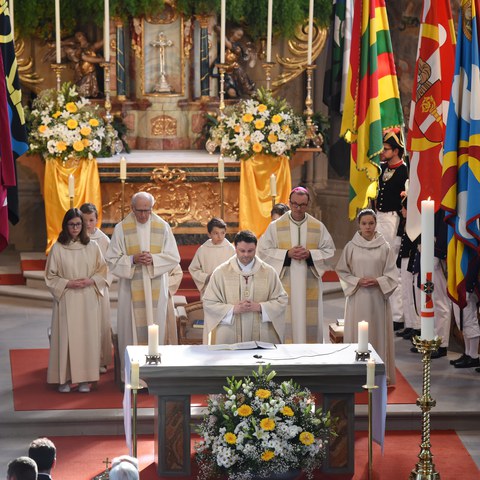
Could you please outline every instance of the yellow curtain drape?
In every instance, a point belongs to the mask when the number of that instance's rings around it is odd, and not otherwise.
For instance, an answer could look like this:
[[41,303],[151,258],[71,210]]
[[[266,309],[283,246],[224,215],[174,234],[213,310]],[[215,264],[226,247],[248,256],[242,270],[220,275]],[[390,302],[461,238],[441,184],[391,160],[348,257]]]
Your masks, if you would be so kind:
[[263,234],[270,222],[270,213],[272,206],[272,200],[270,188],[270,175],[276,174],[277,190],[276,203],[282,202],[288,204],[288,199],[291,189],[291,178],[289,160],[286,156],[277,156],[265,154],[256,154],[248,159],[241,161],[239,217],[239,226],[241,230],[247,229],[253,231],[258,237]]
[[68,183],[69,175],[73,174],[75,182],[74,208],[79,208],[83,203],[88,202],[95,204],[98,210],[99,215],[97,226],[101,226],[102,218],[102,206],[98,168],[96,160],[80,159],[70,159],[64,164],[59,160],[52,158],[46,160],[44,183],[44,195],[47,235],[47,246],[46,251],[47,255],[57,238],[62,228],[62,223],[65,213],[70,207],[70,201],[68,193]]

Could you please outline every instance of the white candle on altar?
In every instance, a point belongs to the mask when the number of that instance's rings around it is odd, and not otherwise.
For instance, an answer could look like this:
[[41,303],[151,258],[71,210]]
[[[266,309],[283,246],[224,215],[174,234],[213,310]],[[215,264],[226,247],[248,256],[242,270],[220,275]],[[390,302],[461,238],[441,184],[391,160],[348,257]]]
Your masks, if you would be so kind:
[[[426,285],[427,279],[433,283],[434,255],[434,220],[435,206],[434,201],[429,199],[427,200],[422,200],[421,205],[421,264],[420,268],[422,285]],[[425,340],[431,340],[435,337],[434,330],[434,316],[432,299],[427,306],[427,298],[432,296],[427,292],[422,291],[421,320],[421,338]]]
[[56,63],[59,64],[61,63],[61,38],[60,15],[60,0],[55,0],[55,29],[56,51]]
[[308,32],[308,47],[307,60],[307,64],[310,65],[312,64],[312,55],[313,33],[313,27],[314,5],[314,0],[310,0],[309,7],[309,11]]
[[151,355],[158,355],[159,349],[159,330],[158,325],[154,324],[155,325],[149,325],[148,328],[148,354]]
[[361,353],[368,352],[368,322],[366,321],[360,321],[358,324],[358,352]]
[[125,157],[123,155],[120,160],[120,180],[126,180],[127,176],[127,162]]
[[271,174],[270,179],[270,188],[272,198],[277,196],[277,187],[276,178],[275,174]]
[[267,62],[271,62],[272,39],[272,18],[273,4],[273,0],[268,0],[268,4],[267,25],[267,41],[266,60]]
[[74,198],[75,194],[75,182],[73,174],[70,174],[68,178],[68,188],[69,196],[70,198]]
[[110,61],[110,17],[109,0],[104,0],[104,55],[105,61],[108,62]]
[[132,389],[138,389],[139,387],[139,362],[137,361],[132,361],[131,364],[130,381],[130,385]]
[[218,178],[223,180],[224,179],[225,179],[224,160],[223,155],[220,155],[220,156],[218,160]]
[[221,0],[221,22],[220,37],[221,35],[220,42],[220,63],[223,64],[225,63],[225,50],[226,28],[226,0]]
[[375,385],[375,362],[373,359],[369,359],[367,362],[366,388],[373,388]]

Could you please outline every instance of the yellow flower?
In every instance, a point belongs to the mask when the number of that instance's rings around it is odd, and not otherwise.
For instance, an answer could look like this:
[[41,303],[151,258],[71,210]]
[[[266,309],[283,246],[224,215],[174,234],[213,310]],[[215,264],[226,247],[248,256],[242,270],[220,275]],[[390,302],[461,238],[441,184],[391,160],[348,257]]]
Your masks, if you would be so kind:
[[307,446],[312,444],[314,441],[314,437],[312,433],[305,431],[304,431],[300,433],[299,439],[302,444],[307,445]]
[[68,112],[72,113],[76,113],[78,109],[75,103],[73,102],[68,102],[65,107]]
[[261,144],[260,143],[256,143],[254,144],[253,144],[252,148],[255,153],[259,153],[261,152],[263,148]]
[[95,127],[99,126],[99,121],[97,119],[93,118],[89,120],[89,124],[93,127]]
[[240,133],[241,129],[240,125],[236,124],[234,127],[235,134],[236,133]]
[[89,140],[85,138],[81,140],[84,146],[87,147],[90,145],[90,140]]
[[258,111],[261,113],[265,112],[267,110],[267,106],[263,104],[259,104],[258,107]]
[[45,125],[40,125],[38,128],[39,133],[44,133],[46,132],[48,127]]
[[248,405],[242,404],[237,410],[238,415],[239,415],[242,417],[246,417],[252,414],[252,408]]
[[86,136],[90,135],[91,131],[91,128],[89,127],[83,127],[80,129],[80,133],[84,136]]
[[263,430],[270,431],[275,429],[275,421],[269,418],[265,418],[261,420],[260,425],[260,426]]
[[291,130],[289,126],[288,125],[284,125],[282,128],[282,131],[287,134],[290,134],[291,132]]
[[252,114],[248,113],[247,113],[242,116],[242,120],[247,123],[251,123],[252,122],[254,118]]
[[281,115],[277,114],[276,114],[274,115],[273,115],[272,119],[272,123],[279,124],[282,120],[282,119]]
[[291,417],[292,416],[294,416],[294,413],[291,407],[287,406],[284,406],[280,411],[283,415]]
[[259,130],[263,129],[265,125],[265,122],[263,120],[259,119],[257,119],[254,124],[256,129]]
[[79,141],[75,141],[73,144],[73,149],[78,152],[82,152],[83,151],[85,147],[82,141],[80,139]]
[[57,110],[52,116],[52,117],[56,119],[61,116],[61,112]]
[[271,392],[269,390],[263,389],[259,389],[255,392],[255,396],[262,399],[266,399],[270,397],[271,396]]
[[237,437],[234,433],[228,432],[224,435],[224,437],[225,441],[229,444],[236,444],[237,438]]
[[269,461],[275,457],[274,452],[270,450],[267,450],[262,453],[261,458],[264,461]]
[[274,143],[277,142],[278,138],[275,134],[272,133],[268,135],[268,140],[270,143]]
[[59,141],[56,143],[56,147],[59,152],[62,152],[66,150],[67,146],[65,142],[63,141]]
[[77,128],[78,124],[77,120],[73,119],[69,119],[67,122],[67,127],[72,130],[76,128]]

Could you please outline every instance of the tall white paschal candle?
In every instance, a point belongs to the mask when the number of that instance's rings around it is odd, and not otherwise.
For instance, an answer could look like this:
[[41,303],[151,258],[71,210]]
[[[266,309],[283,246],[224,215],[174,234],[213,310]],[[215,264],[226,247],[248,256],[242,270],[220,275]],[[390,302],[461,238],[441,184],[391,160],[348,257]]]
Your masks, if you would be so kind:
[[375,362],[373,359],[369,359],[367,362],[366,388],[373,388],[375,385]]
[[151,355],[158,355],[159,349],[159,330],[158,325],[154,324],[155,325],[149,325],[148,328],[148,354]]
[[225,179],[224,160],[223,155],[220,155],[218,162],[218,178],[223,180],[224,179]]
[[55,23],[56,57],[56,63],[59,64],[61,63],[61,38],[60,15],[60,0],[55,0]]
[[104,0],[104,55],[105,61],[108,62],[110,61],[110,17],[109,0]]
[[276,178],[275,174],[271,174],[270,179],[270,188],[272,198],[277,196],[277,187]]
[[[433,200],[428,199],[421,202],[421,273],[421,283],[423,287],[427,283],[433,284],[434,254],[434,221],[435,205]],[[434,314],[432,292],[425,291],[422,286],[421,299],[421,338],[425,340],[432,340],[434,337]]]
[[368,352],[368,322],[364,321],[360,321],[358,325],[358,351],[359,353],[363,353]]
[[309,7],[309,11],[308,32],[308,47],[307,60],[307,64],[310,65],[312,64],[312,56],[313,34],[313,27],[314,5],[314,0],[310,0]]
[[267,41],[266,60],[267,62],[271,62],[272,39],[272,16],[273,4],[273,0],[268,0],[268,4],[267,25]]
[[123,155],[120,160],[120,180],[126,180],[127,176],[127,164],[126,159]]
[[138,389],[139,387],[139,362],[137,361],[133,361],[131,362],[130,381],[130,385],[132,389]]
[[221,26],[220,37],[221,35],[220,42],[220,63],[223,64],[225,63],[225,50],[226,28],[226,0],[221,0],[221,22],[220,28]]
[[70,174],[68,180],[68,188],[69,196],[70,198],[74,198],[75,194],[75,182],[73,174]]

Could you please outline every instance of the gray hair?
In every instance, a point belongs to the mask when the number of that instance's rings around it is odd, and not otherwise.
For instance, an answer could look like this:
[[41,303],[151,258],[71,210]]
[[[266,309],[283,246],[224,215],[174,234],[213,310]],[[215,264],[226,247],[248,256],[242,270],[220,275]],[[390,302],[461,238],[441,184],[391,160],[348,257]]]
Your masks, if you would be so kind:
[[132,457],[127,455],[123,455],[112,460],[112,466],[109,472],[109,476],[110,480],[139,480],[138,461],[135,457]]
[[152,208],[155,202],[154,196],[150,194],[150,193],[141,191],[134,194],[131,199],[131,206],[134,207],[136,202],[137,198],[145,198],[150,200],[151,206]]

